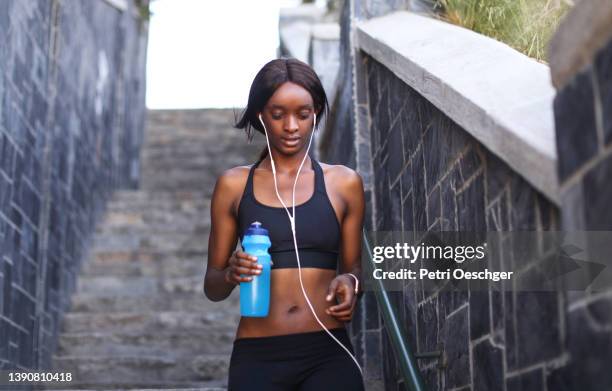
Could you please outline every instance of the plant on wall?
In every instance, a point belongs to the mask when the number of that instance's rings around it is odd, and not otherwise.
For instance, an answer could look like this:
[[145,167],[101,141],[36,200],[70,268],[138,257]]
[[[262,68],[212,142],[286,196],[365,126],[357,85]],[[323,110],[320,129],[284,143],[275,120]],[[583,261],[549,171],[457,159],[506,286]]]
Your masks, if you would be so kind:
[[546,54],[546,46],[562,18],[573,4],[571,0],[435,0],[441,11],[436,15],[446,21],[469,29],[496,39],[503,42],[525,54],[538,60],[544,62]]

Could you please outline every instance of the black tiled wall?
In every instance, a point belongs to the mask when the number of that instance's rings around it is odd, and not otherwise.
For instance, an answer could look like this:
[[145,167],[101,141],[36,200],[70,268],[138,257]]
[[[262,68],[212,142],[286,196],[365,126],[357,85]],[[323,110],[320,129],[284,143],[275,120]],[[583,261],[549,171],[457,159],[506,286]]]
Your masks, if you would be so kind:
[[[486,231],[557,230],[560,226],[560,210],[501,160],[433,105],[374,59],[365,55],[370,114],[373,179],[377,214],[376,229],[383,231]],[[551,367],[560,365],[566,351],[565,334],[565,295],[554,292],[500,292],[487,288],[463,292],[427,291],[414,282],[407,281],[403,292],[389,292],[412,351],[420,353],[437,350],[441,346],[446,352],[449,364],[441,369],[436,359],[419,359],[419,366],[424,380],[429,390],[471,389],[476,390],[504,389],[504,382],[511,388],[518,383],[543,384]],[[367,292],[361,309],[365,320],[362,333],[365,337],[366,361],[383,362],[381,367],[371,367],[368,376],[377,376],[372,372],[378,370],[387,390],[404,389],[392,349],[372,293]],[[542,367],[540,383],[525,374],[538,365]],[[518,254],[514,259],[503,259],[516,267],[522,259]],[[352,332],[360,333],[356,324]]]
[[138,152],[142,137],[144,114],[146,27],[133,15],[135,2],[127,1],[130,9],[122,12],[103,1],[69,1],[2,0],[0,4],[0,368],[45,368],[55,347],[60,315],[67,308],[69,296],[75,285],[75,278],[97,218],[101,213],[106,199],[114,188],[138,186]]

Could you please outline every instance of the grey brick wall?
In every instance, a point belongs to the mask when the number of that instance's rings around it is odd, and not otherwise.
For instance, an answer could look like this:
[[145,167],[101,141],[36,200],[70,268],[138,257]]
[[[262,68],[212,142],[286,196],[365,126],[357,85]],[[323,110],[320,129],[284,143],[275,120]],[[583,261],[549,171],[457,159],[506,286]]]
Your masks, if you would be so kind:
[[563,158],[559,160],[558,170],[562,192],[563,202],[567,208],[578,207],[580,213],[572,219],[565,219],[565,225],[570,229],[612,230],[612,210],[609,206],[609,197],[612,192],[612,157],[611,153],[612,139],[612,39],[609,43],[596,53],[593,61],[571,78],[558,92],[554,102],[557,145],[558,152]]
[[[365,54],[371,123],[371,143],[377,214],[376,229],[383,231],[459,231],[557,230],[559,225],[559,210],[521,177],[429,102],[400,80],[381,64]],[[402,323],[412,351],[420,353],[437,350],[441,343],[448,356],[448,366],[440,369],[436,359],[418,360],[425,383],[430,390],[468,389],[481,390],[504,389],[504,382],[510,382],[527,368],[557,364],[563,353],[563,323],[561,309],[565,299],[563,295],[555,292],[527,293],[481,289],[468,292],[428,292],[414,282],[408,282],[403,291],[389,292]],[[366,293],[365,309],[366,360],[384,363],[374,368],[385,381],[385,389],[402,389],[395,359],[372,294]],[[505,259],[511,266],[522,259],[517,255],[515,259]]]
[[144,123],[145,63],[148,24],[137,19],[136,3],[128,0],[129,10],[121,11],[104,1],[64,1],[4,0],[0,2],[0,362],[0,368],[45,368],[55,347],[59,318],[69,304],[68,298],[74,288],[76,275],[98,217],[102,213],[106,199],[116,187],[134,187],[138,185],[138,157]]
[[[609,204],[612,199],[612,38],[596,52],[590,62],[558,90],[554,103],[557,145],[558,153],[560,157],[558,169],[560,181],[563,214],[561,221],[564,230],[612,230],[612,209]],[[564,346],[569,356],[568,365],[552,370],[548,380],[548,390],[595,390],[612,389],[612,374],[609,369],[612,356],[612,290],[589,295],[580,292],[572,296],[565,317],[567,336]]]
[[[612,113],[609,109],[612,105],[612,42],[597,53],[592,63],[559,90],[554,104],[562,204],[557,207],[453,121],[382,65],[364,53],[359,53],[365,65],[364,81],[367,92],[373,191],[375,210],[367,214],[375,220],[375,230],[434,231],[485,231],[609,230],[612,225],[609,202],[612,197]],[[408,281],[402,292],[388,291],[412,352],[421,353],[443,348],[448,358],[447,366],[440,368],[436,359],[419,360],[419,366],[428,390],[598,390],[612,387],[612,377],[605,367],[612,357],[611,292],[588,295],[578,292],[492,291],[488,286],[467,292],[425,291],[415,282]],[[369,383],[387,390],[405,390],[373,292],[366,292],[351,324],[351,334]],[[518,252],[508,259],[500,259],[513,268],[528,266]]]
[[[361,172],[366,190],[366,230],[443,231],[505,231],[610,230],[612,226],[612,180],[612,41],[596,52],[591,62],[558,90],[554,103],[556,141],[561,204],[555,205],[479,142],[381,64],[363,52],[353,49],[349,31],[358,19],[366,19],[407,7],[404,2],[357,0],[344,3],[341,21],[341,64],[338,100],[334,104],[321,150],[323,160],[353,167]],[[416,282],[408,282],[402,291],[388,291],[411,350],[420,353],[443,348],[449,361],[443,368],[436,359],[419,360],[418,364],[428,390],[595,390],[612,389],[612,372],[608,370],[612,352],[612,291],[589,294],[574,291],[540,292],[492,290],[488,285],[465,292],[427,292]],[[366,292],[356,309],[350,328],[352,341],[365,375],[367,390],[405,390],[373,292]],[[518,252],[506,257],[492,256],[513,268],[530,266]],[[539,254],[547,252],[545,241],[539,240]],[[568,36],[583,28],[574,25]]]

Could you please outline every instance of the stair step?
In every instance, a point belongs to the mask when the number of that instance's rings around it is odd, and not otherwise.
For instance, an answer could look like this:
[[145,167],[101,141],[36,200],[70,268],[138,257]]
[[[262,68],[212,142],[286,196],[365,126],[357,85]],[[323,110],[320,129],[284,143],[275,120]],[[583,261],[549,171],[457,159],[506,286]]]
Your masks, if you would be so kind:
[[206,330],[184,330],[178,328],[145,332],[138,330],[127,332],[103,332],[97,331],[78,333],[64,333],[60,335],[57,355],[72,356],[97,355],[162,355],[167,351],[171,351],[177,355],[196,355],[202,352],[231,353],[233,341],[235,337],[235,330],[227,327],[223,328],[210,328]]
[[88,313],[68,313],[63,316],[61,328],[64,333],[81,333],[98,330],[102,330],[106,332],[126,332],[139,331],[143,333],[170,328],[179,330],[204,331],[214,328],[235,328],[240,318],[239,313],[231,313],[227,311],[208,311],[199,313],[191,312],[149,311],[145,312]]
[[118,262],[170,262],[188,258],[205,257],[207,254],[207,249],[204,250],[200,249],[182,249],[175,251],[166,251],[151,249],[141,249],[138,251],[133,251],[111,250],[108,251],[100,250],[90,252],[88,258],[85,263],[98,261],[107,263]]
[[76,294],[101,296],[105,297],[108,296],[112,297],[119,296],[130,296],[139,295],[137,296],[150,295],[159,292],[158,283],[158,279],[151,277],[128,277],[123,280],[116,277],[86,277],[80,276],[77,281]]
[[192,190],[186,191],[179,189],[175,189],[172,191],[155,191],[138,189],[136,190],[128,190],[117,189],[113,193],[108,205],[109,209],[121,205],[132,207],[161,206],[171,205],[185,202],[191,204],[196,204],[200,203],[204,205],[210,203],[210,200],[200,195],[202,194]]
[[[126,356],[115,355],[79,356],[53,356],[52,371],[71,371],[74,381],[103,382],[112,386],[116,382],[128,383],[136,379],[147,379],[147,382],[155,382],[171,380],[194,381],[221,380],[227,378],[227,371],[229,367],[230,354],[226,353],[215,354],[210,353],[193,356],[179,356],[170,352],[165,355],[148,355]],[[109,379],[109,374],[112,374],[112,379]]]
[[[196,219],[208,216],[210,207],[210,199],[206,197],[206,193],[194,191],[193,199],[182,195],[183,192],[179,193],[174,200],[161,198],[150,194],[157,194],[160,192],[154,191],[138,191],[141,195],[130,198],[124,196],[118,197],[107,203],[104,218],[98,221],[98,226],[109,225],[136,225],[144,223],[154,223],[158,220],[167,221],[168,213],[179,220],[189,222],[190,217]],[[214,187],[214,180],[210,185]],[[173,193],[169,191],[167,193]]]
[[131,261],[104,261],[92,260],[82,265],[78,279],[85,277],[100,277],[104,276],[127,277],[149,276],[152,277],[165,277],[200,276],[200,280],[203,281],[206,270],[206,257],[198,257],[190,259],[181,259],[174,257],[167,257],[164,261],[157,260],[137,262]]
[[201,313],[209,311],[232,311],[239,312],[239,288],[236,288],[228,298],[219,302],[213,302],[207,299],[203,292],[196,294],[181,294],[146,296],[97,296],[78,294],[73,295],[71,299],[71,307],[70,311],[76,313],[97,313],[120,312],[142,312],[144,309],[154,311],[193,311]]
[[[125,218],[121,217],[117,220],[110,223],[106,223],[96,227],[96,235],[106,236],[111,235],[121,236],[126,235],[142,237],[154,237],[167,235],[170,236],[179,235],[190,236],[196,235],[203,238],[207,237],[211,227],[209,218],[201,213],[195,214],[189,218],[194,221],[188,223],[183,221],[178,224],[174,222],[167,223],[166,221],[158,223],[153,223],[149,222],[138,224],[125,223]],[[107,214],[107,219],[111,217]]]
[[180,233],[167,233],[151,235],[132,235],[108,233],[107,234],[101,233],[94,236],[92,252],[105,251],[139,251],[143,250],[154,251],[164,251],[169,252],[185,250],[192,251],[207,251],[207,236],[205,232],[199,230],[190,234]]
[[[134,388],[135,385],[133,383],[126,386],[124,385],[119,388],[107,389],[107,383],[100,386],[105,387],[101,389],[99,384],[89,384],[90,388],[83,388],[84,385],[89,386],[86,384],[79,384],[75,386],[78,388],[70,389],[63,388],[61,389],[50,388],[38,389],[41,390],[68,391],[128,391],[126,390],[133,391],[227,391],[227,387],[190,387],[154,388]],[[165,387],[165,384],[160,386]]]
[[141,186],[143,189],[168,190],[172,190],[177,188],[192,189],[202,192],[205,197],[212,197],[212,192],[214,187],[209,183],[204,183],[201,179],[204,171],[217,171],[220,173],[224,170],[217,167],[207,167],[200,170],[178,170],[164,169],[168,174],[168,178],[155,178],[150,175],[146,175],[148,170],[143,169],[143,178],[141,181]]
[[[175,152],[173,148],[170,149],[160,150],[154,153],[148,152],[143,154],[142,159],[143,165],[145,165],[147,169],[163,169],[168,168],[173,169],[194,170],[205,170],[213,163],[208,155],[202,156],[201,150],[197,153],[189,151],[185,151]],[[185,155],[179,158],[171,156],[178,153]]]
[[[173,143],[160,144],[146,148],[142,151],[141,160],[145,163],[153,164],[161,162],[165,162],[169,165],[178,166],[201,166],[216,163],[215,159],[211,159],[210,156],[215,154],[220,155],[224,153],[231,153],[238,148],[227,148],[232,145],[225,142],[214,140],[207,140],[203,142],[198,140],[182,143],[171,142]],[[206,153],[202,153],[203,149],[206,149]],[[221,158],[221,162],[227,161]]]
[[207,257],[207,251],[181,251],[175,253],[143,252],[128,252],[116,251],[91,253],[88,259],[81,265],[80,276],[127,276],[163,276],[167,277],[200,276],[202,282],[205,276]]
[[69,383],[51,383],[36,387],[35,390],[73,391],[164,391],[227,391],[227,380],[214,380],[201,382],[197,381],[139,381],[136,379],[128,382],[121,382],[115,381],[111,383],[105,382],[79,381],[73,381]]
[[168,206],[163,209],[159,208],[154,210],[136,211],[106,211],[104,217],[97,223],[96,230],[96,234],[128,233],[141,234],[178,234],[182,233],[189,234],[195,230],[200,231],[210,228],[210,219],[209,212],[205,209],[194,209],[190,211],[180,211],[175,207]]
[[[158,220],[162,221],[168,221],[168,218],[175,218],[180,221],[185,221],[190,222],[190,216],[195,222],[200,218],[209,214],[210,201],[196,203],[193,201],[174,201],[152,202],[148,205],[146,200],[136,202],[116,201],[109,203],[106,209],[106,213],[103,219],[99,220],[99,224],[111,224],[115,222],[125,224],[131,224],[154,223]],[[206,199],[205,197],[206,193],[201,193],[202,198]]]
[[136,277],[96,276],[97,277],[80,276],[77,281],[77,287],[76,294],[104,297],[155,295],[169,295],[177,293],[192,293],[199,296],[203,295],[203,285],[204,275],[186,276],[167,278],[149,277],[151,276]]

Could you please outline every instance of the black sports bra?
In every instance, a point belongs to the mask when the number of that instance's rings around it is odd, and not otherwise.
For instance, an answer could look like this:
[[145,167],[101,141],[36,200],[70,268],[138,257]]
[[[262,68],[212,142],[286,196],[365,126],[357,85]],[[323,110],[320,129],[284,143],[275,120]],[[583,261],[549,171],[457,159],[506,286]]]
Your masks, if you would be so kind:
[[[315,175],[315,190],[310,199],[303,203],[295,206],[296,235],[301,267],[336,269],[339,252],[340,234],[340,225],[326,192],[322,168],[316,160],[311,159]],[[241,247],[245,230],[255,221],[261,222],[263,228],[267,229],[271,240],[271,246],[268,250],[273,262],[272,269],[283,268],[298,268],[290,222],[286,211],[282,206],[276,207],[265,205],[256,200],[253,191],[253,172],[262,160],[260,158],[250,169],[247,182],[238,209],[238,224]],[[289,213],[292,213],[292,207],[288,205]]]

